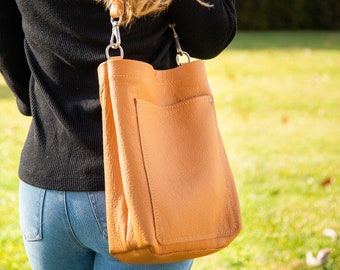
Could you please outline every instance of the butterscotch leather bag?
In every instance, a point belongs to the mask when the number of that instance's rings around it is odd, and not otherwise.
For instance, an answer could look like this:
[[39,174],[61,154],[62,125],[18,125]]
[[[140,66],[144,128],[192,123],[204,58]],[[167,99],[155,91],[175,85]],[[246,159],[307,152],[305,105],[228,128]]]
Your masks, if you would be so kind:
[[[168,70],[155,70],[150,64],[138,61],[123,59],[123,50],[120,43],[119,21],[113,20],[113,36],[106,52],[108,60],[99,66],[100,98],[102,109],[104,150],[105,182],[109,244],[109,250],[112,255],[123,262],[139,264],[166,263],[199,257],[216,252],[227,246],[238,234],[241,228],[241,221],[238,197],[231,171],[217,124],[213,97],[207,79],[204,63],[200,60],[183,64]],[[111,48],[120,50],[122,57],[110,57],[108,52]],[[184,53],[178,44],[179,54]]]

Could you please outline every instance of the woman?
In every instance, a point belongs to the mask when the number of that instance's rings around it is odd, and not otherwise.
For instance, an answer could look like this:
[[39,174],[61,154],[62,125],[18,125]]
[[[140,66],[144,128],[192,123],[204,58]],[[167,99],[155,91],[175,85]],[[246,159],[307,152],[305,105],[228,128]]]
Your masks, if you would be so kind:
[[[26,251],[33,270],[78,269],[190,269],[192,261],[155,265],[128,265],[120,262],[108,254],[106,225],[102,141],[101,112],[98,95],[97,65],[106,60],[104,51],[109,41],[111,33],[111,26],[107,9],[95,0],[33,0],[2,0],[0,4],[0,69],[8,85],[15,95],[19,111],[23,114],[31,117],[32,121],[22,153],[19,171],[20,180],[20,219]],[[208,6],[195,0],[128,0],[133,20],[128,27],[120,29],[124,47],[125,57],[150,63],[157,69],[168,69],[176,66],[176,49],[171,31],[167,25],[174,21],[182,46],[191,56],[204,59],[214,57],[222,51],[233,39],[236,29],[236,20],[234,0],[211,0]],[[125,24],[132,17],[126,16]]]

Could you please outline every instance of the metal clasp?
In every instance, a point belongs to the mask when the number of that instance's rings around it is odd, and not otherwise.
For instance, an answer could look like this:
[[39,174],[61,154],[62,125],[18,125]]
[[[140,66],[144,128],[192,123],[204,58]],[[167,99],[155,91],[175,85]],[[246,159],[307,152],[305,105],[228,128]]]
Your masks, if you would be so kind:
[[175,24],[169,24],[169,26],[172,30],[173,32],[173,36],[175,41],[177,53],[176,57],[176,61],[178,65],[181,65],[180,60],[180,56],[186,56],[188,64],[191,61],[190,56],[187,52],[182,50],[179,40],[179,37],[176,31],[175,30]]
[[124,51],[122,47],[121,48],[121,43],[120,26],[122,19],[122,17],[119,17],[119,19],[113,19],[111,16],[112,32],[110,40],[110,44],[107,46],[105,51],[106,57],[108,60],[110,58],[110,54],[109,53],[110,49],[119,49],[120,51],[120,57],[123,58],[124,58]]

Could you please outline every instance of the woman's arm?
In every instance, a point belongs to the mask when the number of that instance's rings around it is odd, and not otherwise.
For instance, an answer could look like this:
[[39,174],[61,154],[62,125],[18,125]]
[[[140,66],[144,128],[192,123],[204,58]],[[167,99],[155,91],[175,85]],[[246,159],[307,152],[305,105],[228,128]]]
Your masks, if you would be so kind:
[[204,0],[213,5],[210,9],[199,4],[198,4],[196,0],[174,0],[174,1],[169,8],[169,12],[176,25],[176,30],[179,36],[183,50],[187,51],[191,56],[202,59],[206,59],[215,57],[226,48],[235,36],[237,25],[237,21],[234,0]]
[[25,57],[24,48],[24,35],[21,24],[21,16],[14,0],[1,0],[0,3],[0,70],[6,82],[16,97],[18,107],[21,113],[25,115],[30,115],[29,90],[29,85],[30,71]]

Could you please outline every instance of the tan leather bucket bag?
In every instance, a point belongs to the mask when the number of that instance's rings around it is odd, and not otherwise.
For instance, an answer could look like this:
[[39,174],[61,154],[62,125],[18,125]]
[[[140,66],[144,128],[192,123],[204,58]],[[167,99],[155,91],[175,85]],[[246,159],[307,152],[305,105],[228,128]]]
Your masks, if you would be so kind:
[[116,57],[112,57],[98,67],[103,124],[105,182],[109,244],[110,253],[119,260],[129,263],[163,263],[183,260],[211,254],[227,246],[238,234],[241,228],[241,220],[239,203],[234,181],[217,123],[213,97],[207,79],[204,63],[200,60],[184,64],[170,70],[156,70],[148,63]]

